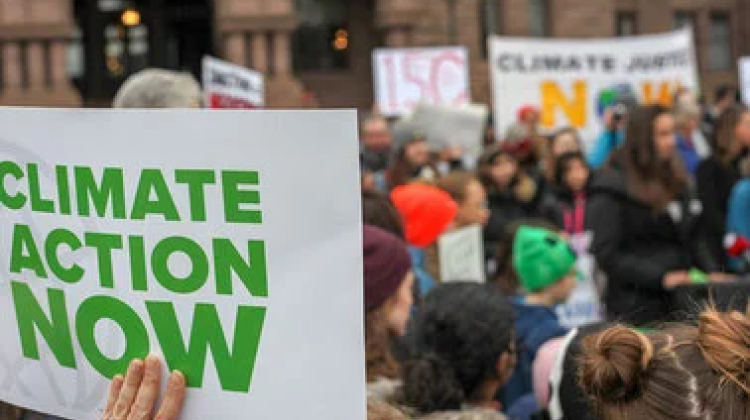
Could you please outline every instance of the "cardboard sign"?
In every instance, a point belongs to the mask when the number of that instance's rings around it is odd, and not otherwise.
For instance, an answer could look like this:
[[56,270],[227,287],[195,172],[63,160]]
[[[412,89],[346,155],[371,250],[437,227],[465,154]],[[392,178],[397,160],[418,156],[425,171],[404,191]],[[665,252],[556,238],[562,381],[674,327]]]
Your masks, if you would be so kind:
[[590,246],[593,236],[590,231],[578,234],[572,235],[570,239],[571,246],[578,256],[577,266],[580,277],[577,285],[566,303],[557,307],[556,311],[561,324],[567,327],[572,328],[594,323],[601,322],[604,318],[604,310],[595,278],[595,259],[590,253]]
[[493,88],[495,123],[499,133],[503,133],[516,120],[519,109],[528,104],[540,106],[542,113],[542,129],[551,130],[565,126],[572,126],[579,129],[588,146],[602,133],[604,111],[622,99],[635,97],[642,103],[671,105],[674,92],[683,86],[697,91],[699,87],[697,67],[691,29],[686,29],[666,34],[606,39],[559,39],[490,37],[490,70]]
[[401,116],[410,112],[420,103],[435,105],[462,105],[470,103],[469,61],[467,49],[462,47],[438,47],[436,48],[389,49],[378,49],[373,52],[374,86],[374,93],[380,112],[387,116]]
[[742,101],[746,106],[750,106],[750,57],[742,57],[739,62],[739,76],[741,85],[741,89]]
[[438,243],[438,247],[440,263],[440,274],[442,282],[464,281],[485,282],[485,273],[482,231],[480,226],[471,226],[440,236]]
[[[183,420],[269,418],[284,420],[361,418],[365,407],[364,377],[361,228],[359,203],[356,114],[349,111],[224,112],[186,111],[112,111],[17,109],[0,109],[0,232],[0,337],[0,401],[75,420],[99,420],[110,378],[125,371],[130,360],[152,354],[161,356],[169,369],[185,372],[189,388]],[[326,148],[299,139],[312,132],[325,137],[332,147]]]
[[203,83],[206,96],[206,107],[216,109],[252,109],[264,107],[264,78],[263,74],[234,64],[211,57],[205,56],[203,60]]

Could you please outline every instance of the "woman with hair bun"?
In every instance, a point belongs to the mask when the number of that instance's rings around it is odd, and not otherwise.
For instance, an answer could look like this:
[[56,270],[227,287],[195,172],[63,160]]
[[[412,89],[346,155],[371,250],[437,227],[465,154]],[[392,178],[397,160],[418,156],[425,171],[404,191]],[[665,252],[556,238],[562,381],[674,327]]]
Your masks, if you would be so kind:
[[723,313],[710,309],[702,313],[696,325],[677,325],[658,332],[644,333],[622,326],[616,326],[586,338],[584,342],[579,377],[582,388],[594,404],[603,420],[637,419],[652,420],[733,420],[750,418],[750,370],[747,365],[750,360],[750,317],[739,312]]
[[428,295],[411,325],[412,359],[404,364],[403,371],[402,404],[412,410],[416,416],[422,416],[431,420],[465,420],[470,419],[505,420],[504,416],[497,411],[499,407],[494,398],[499,388],[509,380],[515,366],[514,332],[513,328],[514,318],[511,306],[502,294],[489,286],[473,283],[450,283],[439,286]]

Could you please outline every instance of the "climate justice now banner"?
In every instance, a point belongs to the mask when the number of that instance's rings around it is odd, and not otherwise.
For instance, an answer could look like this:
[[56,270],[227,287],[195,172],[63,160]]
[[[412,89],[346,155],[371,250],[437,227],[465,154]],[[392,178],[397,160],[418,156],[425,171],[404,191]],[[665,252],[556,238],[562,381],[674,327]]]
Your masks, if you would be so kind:
[[[282,420],[360,418],[364,412],[361,233],[358,168],[355,113],[347,111],[213,112],[199,111],[108,111],[0,109],[0,342],[0,401],[76,420],[99,420],[110,378],[125,371],[130,360],[153,354],[161,356],[169,369],[185,372],[189,389],[183,420],[269,418]],[[298,141],[313,131],[332,143],[325,151],[313,143]]]
[[639,102],[671,104],[674,92],[681,86],[697,90],[699,86],[692,32],[688,29],[665,34],[607,39],[553,39],[490,37],[490,70],[493,88],[495,123],[500,133],[517,120],[518,109],[527,104],[541,107],[543,128],[549,130],[565,126],[572,126],[580,130],[589,144],[600,134],[604,112],[623,98],[636,98]]

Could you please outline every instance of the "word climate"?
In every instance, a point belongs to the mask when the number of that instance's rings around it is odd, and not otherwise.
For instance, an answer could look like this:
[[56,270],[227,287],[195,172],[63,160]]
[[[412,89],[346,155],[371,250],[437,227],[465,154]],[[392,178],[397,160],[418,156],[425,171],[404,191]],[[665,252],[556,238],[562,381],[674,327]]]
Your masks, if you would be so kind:
[[[76,368],[84,361],[76,359],[74,343],[78,344],[88,364],[108,379],[125,371],[130,360],[147,356],[158,344],[170,369],[184,371],[190,387],[202,388],[209,350],[213,367],[224,391],[249,392],[266,314],[265,306],[236,305],[227,309],[227,297],[251,295],[256,301],[268,297],[265,241],[233,237],[209,237],[208,221],[217,220],[242,232],[262,224],[259,173],[252,171],[175,170],[168,173],[157,169],[142,169],[133,175],[120,168],[59,167],[42,172],[36,163],[0,162],[0,205],[3,210],[22,213],[32,224],[15,223],[5,227],[11,233],[8,269],[22,352],[27,359],[40,360],[40,348],[44,342],[60,366]],[[114,358],[107,354],[96,327],[102,320],[118,326],[124,338],[124,352]],[[110,231],[74,231],[67,222],[98,218]],[[179,224],[182,235],[156,234],[169,231],[139,224]],[[73,308],[66,294],[80,286],[86,297]],[[36,219],[58,223],[50,230],[33,224]],[[149,299],[151,290],[167,291],[169,298]],[[232,340],[224,330],[230,313],[233,317]],[[194,302],[191,314],[183,314],[181,302]],[[145,301],[145,311],[135,309],[133,302]],[[221,310],[213,303],[223,298]],[[174,264],[175,259],[188,264]]]

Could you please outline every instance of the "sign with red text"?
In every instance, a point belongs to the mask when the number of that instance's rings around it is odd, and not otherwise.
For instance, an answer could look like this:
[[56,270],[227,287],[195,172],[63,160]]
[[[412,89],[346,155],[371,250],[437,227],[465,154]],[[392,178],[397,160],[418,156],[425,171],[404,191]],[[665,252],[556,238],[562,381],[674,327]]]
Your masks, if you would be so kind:
[[206,98],[206,107],[214,109],[255,109],[264,107],[264,77],[262,73],[211,57],[207,56],[203,58],[203,82]]
[[699,88],[697,66],[692,34],[690,28],[665,34],[605,39],[561,39],[490,37],[490,67],[493,90],[494,120],[498,133],[504,133],[509,126],[516,121],[519,109],[526,105],[537,105],[542,111],[541,123],[545,131],[567,126],[579,129],[588,147],[601,133],[604,113],[622,98],[634,97],[644,104],[659,103],[670,106],[675,91],[682,86],[695,90]]
[[374,85],[376,102],[381,113],[387,116],[402,116],[409,113],[420,103],[431,105],[464,105],[470,102],[469,62],[467,49],[462,47],[438,47],[434,48],[378,49],[373,52]]
[[[352,111],[262,111],[140,110],[132,111],[20,109],[0,109],[0,314],[0,401],[72,420],[101,420],[110,378],[125,372],[130,361],[152,354],[163,359],[167,371],[180,370],[187,378],[188,394],[181,420],[227,419],[323,420],[361,418],[365,408],[361,217],[357,197],[360,191],[356,113]],[[298,142],[311,132],[325,138],[330,149],[315,142]],[[300,178],[296,171],[315,175]],[[321,377],[331,382],[319,387]]]

